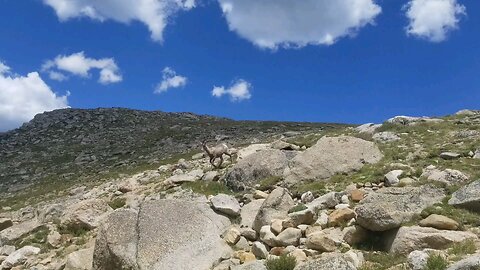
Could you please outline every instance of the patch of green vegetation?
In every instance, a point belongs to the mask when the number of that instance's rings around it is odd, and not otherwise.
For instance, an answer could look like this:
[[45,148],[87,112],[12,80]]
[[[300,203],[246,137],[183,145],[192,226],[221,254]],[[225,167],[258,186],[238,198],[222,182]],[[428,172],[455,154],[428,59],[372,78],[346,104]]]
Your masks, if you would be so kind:
[[265,263],[267,270],[292,270],[294,269],[296,265],[296,261],[295,257],[288,255],[283,255],[279,257],[274,259],[270,259],[266,260],[266,263]]
[[126,203],[126,198],[118,197],[116,197],[107,204],[111,207],[111,208],[115,210],[115,209],[122,208]]
[[308,148],[314,145],[324,134],[307,134],[309,135],[295,137],[287,139],[286,142],[296,145],[300,146],[300,147],[304,146]]
[[85,236],[88,232],[89,231],[85,228],[80,227],[76,226],[65,226],[61,225],[57,227],[60,234],[65,235],[65,234],[74,236],[75,237],[81,237]]
[[278,183],[283,180],[283,178],[279,176],[271,176],[266,178],[265,178],[260,181],[259,184],[260,185],[258,189],[263,191],[268,190],[269,190]]
[[205,196],[216,195],[221,193],[226,194],[232,194],[232,191],[224,184],[220,182],[210,182],[200,181],[196,181],[194,182],[187,182],[182,184],[182,188],[186,189],[190,189],[194,192],[200,194],[204,194]]
[[299,197],[302,194],[308,191],[312,192],[313,195],[318,196],[324,195],[327,191],[326,187],[324,182],[317,181],[313,181],[313,182],[304,183],[300,183],[296,184],[290,188],[290,190],[295,197]]
[[288,213],[292,213],[302,211],[307,209],[307,208],[304,204],[300,203],[299,204],[294,207],[293,207],[290,209],[289,209]]
[[475,226],[480,226],[480,215],[465,209],[456,208],[450,205],[444,201],[445,202],[435,204],[435,205],[428,207],[422,211],[421,216],[423,218],[425,218],[432,214],[444,215],[458,222],[462,227],[466,225]]
[[364,254],[365,255],[365,259],[366,261],[374,263],[375,264],[371,265],[366,264],[364,268],[359,268],[362,270],[384,270],[388,269],[393,266],[401,264],[406,262],[406,258],[403,256],[395,254],[392,254],[384,252],[369,252]]
[[42,226],[30,234],[16,241],[15,241],[13,245],[18,249],[23,247],[26,246],[34,246],[39,248],[43,251],[46,251],[48,248],[47,237],[49,233],[49,229],[47,227],[43,226]]
[[443,256],[439,255],[433,255],[428,258],[426,266],[425,265],[424,270],[443,270],[447,269],[448,265],[448,263],[446,259]]
[[474,241],[470,239],[459,243],[455,243],[449,250],[448,253],[454,255],[458,255],[456,256],[471,254],[475,253],[477,249]]

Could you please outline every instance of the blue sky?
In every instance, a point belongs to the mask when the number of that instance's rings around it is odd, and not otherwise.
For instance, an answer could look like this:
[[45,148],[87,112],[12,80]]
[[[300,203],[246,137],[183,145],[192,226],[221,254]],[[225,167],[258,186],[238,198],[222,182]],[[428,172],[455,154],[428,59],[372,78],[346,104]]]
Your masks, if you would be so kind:
[[[40,111],[67,106],[76,108],[123,107],[147,110],[182,111],[230,117],[236,119],[341,122],[356,123],[379,122],[396,115],[446,115],[463,108],[480,108],[480,2],[473,0],[343,0],[336,2],[324,0],[307,0],[303,1],[278,0],[141,0],[146,3],[170,2],[168,8],[158,11],[154,19],[143,11],[129,15],[129,0],[118,1],[120,8],[106,0],[104,6],[97,6],[93,0],[72,0],[79,3],[68,10],[60,10],[63,0],[0,0],[0,123],[0,130],[14,128]],[[363,15],[360,19],[347,17],[358,12],[350,10],[355,2]],[[52,71],[67,79],[61,81],[50,78]],[[323,14],[326,5],[332,5],[330,14]],[[163,90],[159,90],[162,80],[174,79],[164,83]],[[41,87],[43,94],[32,93]],[[2,73],[2,65],[10,69]],[[27,97],[17,98],[20,92]],[[72,61],[75,54],[80,61]],[[30,83],[19,83],[23,78]],[[100,72],[106,76],[100,80]],[[217,96],[212,95],[215,86]]]

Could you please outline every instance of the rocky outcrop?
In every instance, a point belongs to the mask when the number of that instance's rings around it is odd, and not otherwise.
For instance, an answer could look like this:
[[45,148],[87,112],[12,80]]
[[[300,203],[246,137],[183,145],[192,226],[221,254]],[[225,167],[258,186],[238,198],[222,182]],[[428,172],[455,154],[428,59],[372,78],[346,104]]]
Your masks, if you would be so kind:
[[288,183],[296,183],[302,180],[323,180],[332,176],[336,173],[346,173],[360,169],[365,164],[378,162],[383,156],[375,143],[363,140],[358,138],[346,136],[338,137],[323,137],[313,146],[293,158],[289,164],[289,168],[285,172],[285,178]]
[[462,187],[458,190],[452,194],[452,198],[447,202],[451,205],[458,207],[466,208],[480,213],[480,180],[477,180],[468,185]]
[[61,224],[66,227],[81,228],[89,230],[96,228],[99,224],[102,219],[106,216],[108,212],[112,210],[110,206],[102,199],[91,199],[74,204],[70,206],[65,210],[65,214],[61,218]]
[[459,261],[453,264],[449,267],[448,266],[447,270],[471,270],[480,269],[480,253],[479,255],[478,253],[473,255]]
[[294,270],[334,270],[332,269],[339,270],[357,270],[354,260],[359,258],[352,258],[349,254],[333,253],[326,253],[319,258],[297,265]]
[[271,149],[269,150],[264,150],[248,156],[238,162],[226,176],[226,182],[228,186],[235,190],[244,190],[257,184],[264,179],[271,177],[281,177],[288,163],[288,159],[286,154],[280,150]]
[[442,122],[445,120],[441,119],[426,117],[421,117],[401,116],[396,116],[392,118],[391,118],[386,121],[388,123],[400,125],[407,125],[407,126],[411,125],[415,125],[421,123],[435,123]]
[[375,193],[371,193],[359,203],[355,209],[357,216],[357,223],[368,230],[375,231],[384,231],[400,227],[402,223],[409,222],[414,215],[420,214],[423,209],[429,206],[439,202],[444,198],[444,191],[440,189],[429,186],[422,186],[420,187],[387,188]]
[[9,269],[21,264],[25,262],[29,256],[35,255],[39,253],[40,253],[40,248],[35,247],[31,246],[25,246],[10,254],[2,263],[1,266],[0,264],[1,269]]
[[419,250],[427,248],[436,249],[445,249],[455,243],[459,243],[468,240],[476,240],[478,239],[476,235],[470,232],[457,231],[441,230],[425,227],[413,226],[411,227],[401,227],[396,234],[389,251],[398,254],[406,255],[415,250]]
[[228,218],[215,214],[207,204],[177,200],[161,200],[157,201],[143,202],[138,212],[130,210],[118,210],[111,214],[106,222],[102,226],[97,237],[94,254],[93,269],[102,270],[125,269],[150,269],[154,270],[173,269],[207,269],[226,252],[231,250],[220,237],[223,232],[230,223]]

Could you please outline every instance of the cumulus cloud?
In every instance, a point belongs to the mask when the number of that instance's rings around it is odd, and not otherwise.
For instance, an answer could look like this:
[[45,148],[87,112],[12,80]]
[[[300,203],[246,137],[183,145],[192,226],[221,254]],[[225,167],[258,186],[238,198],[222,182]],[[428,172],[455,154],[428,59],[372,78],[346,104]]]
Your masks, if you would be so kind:
[[0,131],[4,131],[18,127],[23,123],[32,119],[36,114],[56,109],[68,107],[67,95],[60,96],[53,92],[51,88],[45,83],[37,72],[31,72],[25,76],[13,75],[7,72],[11,68],[0,62]]
[[99,69],[100,71],[99,82],[103,84],[108,84],[120,82],[123,79],[113,58],[109,58],[95,59],[86,57],[83,51],[66,56],[64,55],[59,55],[53,60],[49,60],[42,65],[42,70],[49,73],[49,77],[54,80],[62,81],[67,79],[67,76],[61,72],[67,72],[80,77],[90,77],[90,70],[95,69]]
[[189,10],[195,7],[196,0],[42,0],[45,4],[53,8],[61,21],[66,21],[73,18],[86,17],[98,21],[113,20],[122,23],[128,23],[132,21],[139,21],[146,25],[150,31],[152,39],[156,41],[163,41],[163,32],[167,24],[170,17],[181,10]]
[[280,46],[285,48],[294,47],[302,47],[308,45],[331,45],[342,37],[355,35],[359,29],[369,24],[373,24],[375,17],[381,13],[381,7],[375,4],[374,0],[304,0],[300,1],[284,0],[218,0],[230,29],[249,41],[262,48],[276,49]]
[[406,28],[407,34],[419,37],[434,42],[439,42],[444,41],[447,37],[449,32],[458,28],[458,24],[462,16],[466,15],[466,8],[455,0],[411,0],[405,7],[406,15],[409,20],[409,24]]
[[249,82],[240,79],[232,84],[229,88],[225,88],[224,86],[219,87],[215,86],[211,92],[212,96],[219,98],[225,95],[229,96],[231,101],[235,102],[240,101],[247,100],[251,98],[251,90],[252,86]]
[[183,76],[177,75],[175,71],[169,67],[165,67],[162,73],[163,80],[156,87],[154,93],[155,93],[159,94],[167,91],[171,88],[175,88],[184,87],[187,83],[187,78]]

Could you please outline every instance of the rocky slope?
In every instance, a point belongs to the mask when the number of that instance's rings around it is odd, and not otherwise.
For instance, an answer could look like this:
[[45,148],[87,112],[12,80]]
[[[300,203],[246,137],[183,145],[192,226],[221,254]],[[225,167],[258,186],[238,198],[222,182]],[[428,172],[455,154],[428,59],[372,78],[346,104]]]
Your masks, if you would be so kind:
[[[130,175],[122,175],[108,181],[87,185],[81,182],[66,191],[19,209],[3,206],[0,215],[0,269],[64,269],[69,270],[102,269],[154,269],[245,270],[251,269],[340,270],[382,270],[386,269],[441,270],[480,269],[480,111],[462,111],[454,115],[440,118],[396,117],[383,123],[299,133],[294,136],[273,138],[264,142],[238,145],[233,160],[227,159],[222,168],[213,168],[206,157],[196,154]],[[277,259],[283,262],[283,268],[272,268]],[[294,130],[298,127],[286,127],[281,133]],[[287,261],[293,264],[287,269]]]
[[[256,141],[264,141],[285,132],[314,132],[339,126],[334,124],[290,123],[247,121],[234,121],[229,119],[183,113],[168,113],[157,111],[151,112],[114,108],[89,110],[71,109],[58,110],[37,115],[31,122],[25,124],[20,128],[0,135],[0,197],[14,195],[28,187],[39,188],[38,194],[51,192],[70,185],[75,182],[94,182],[101,178],[112,178],[121,173],[129,173],[155,167],[187,154],[200,151],[199,146],[204,139],[213,143],[220,140],[231,145],[239,145]],[[54,190],[47,189],[54,186]]]

